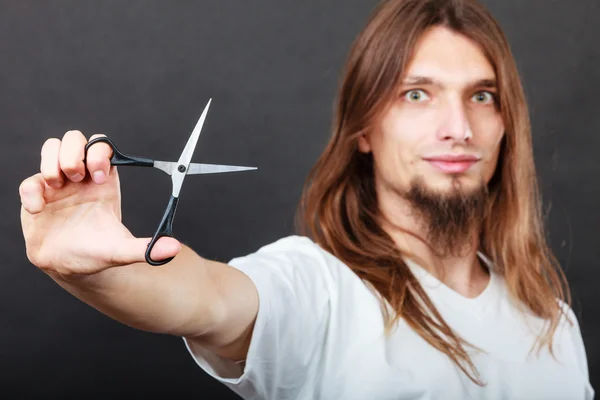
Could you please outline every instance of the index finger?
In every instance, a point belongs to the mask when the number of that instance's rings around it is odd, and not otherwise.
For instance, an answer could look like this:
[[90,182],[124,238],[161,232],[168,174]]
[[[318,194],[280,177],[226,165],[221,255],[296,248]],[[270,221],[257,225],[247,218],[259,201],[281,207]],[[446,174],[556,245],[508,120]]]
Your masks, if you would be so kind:
[[[96,143],[89,147],[86,156],[86,166],[91,176],[95,183],[100,184],[105,182],[110,170],[110,160],[113,154],[112,149],[108,144],[104,142]],[[90,137],[90,141],[98,137],[104,137],[107,135],[100,134],[96,134]]]

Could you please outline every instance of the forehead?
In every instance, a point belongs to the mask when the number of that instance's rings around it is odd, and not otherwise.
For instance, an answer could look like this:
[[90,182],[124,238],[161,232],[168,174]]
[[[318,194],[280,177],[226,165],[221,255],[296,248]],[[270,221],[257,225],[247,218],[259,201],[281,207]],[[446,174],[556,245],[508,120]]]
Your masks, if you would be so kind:
[[405,76],[423,76],[433,78],[448,85],[464,85],[476,80],[496,78],[493,67],[477,43],[463,35],[441,26],[436,26],[427,30],[417,42],[415,48],[413,56],[409,63],[405,72]]

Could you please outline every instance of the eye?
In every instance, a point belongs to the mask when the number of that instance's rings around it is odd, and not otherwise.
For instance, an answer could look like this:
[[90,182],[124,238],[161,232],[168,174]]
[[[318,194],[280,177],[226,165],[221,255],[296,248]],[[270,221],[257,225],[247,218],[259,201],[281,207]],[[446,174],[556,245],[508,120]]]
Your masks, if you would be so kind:
[[413,103],[425,101],[426,100],[430,98],[428,96],[423,90],[417,89],[413,90],[411,90],[404,93],[404,98],[409,102],[413,102]]
[[477,93],[472,97],[473,101],[477,103],[484,104],[494,103],[495,101],[495,95],[489,92],[485,91],[481,91]]

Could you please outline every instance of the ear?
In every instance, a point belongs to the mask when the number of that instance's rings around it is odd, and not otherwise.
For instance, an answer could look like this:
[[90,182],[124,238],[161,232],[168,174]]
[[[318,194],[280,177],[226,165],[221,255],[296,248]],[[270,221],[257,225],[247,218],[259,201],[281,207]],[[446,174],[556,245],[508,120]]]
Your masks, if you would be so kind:
[[358,139],[358,150],[363,153],[370,153],[371,151],[371,146],[367,134],[362,134]]

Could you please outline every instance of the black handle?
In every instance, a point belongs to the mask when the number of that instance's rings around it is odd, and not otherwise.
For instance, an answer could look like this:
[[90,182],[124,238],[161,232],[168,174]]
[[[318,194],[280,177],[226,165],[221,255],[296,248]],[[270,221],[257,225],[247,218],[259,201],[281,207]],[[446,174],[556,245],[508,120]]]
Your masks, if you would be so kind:
[[[163,236],[173,237],[173,233],[172,226],[178,202],[178,198],[171,196],[166,210],[158,228],[147,248],[145,255],[145,259],[148,264],[155,266],[163,265],[171,261],[174,257],[158,261],[152,260],[150,256],[152,250],[156,242]],[[132,166],[153,167],[155,162],[151,159],[130,155],[120,152],[112,140],[107,137],[98,137],[89,141],[85,147],[84,163],[86,161],[88,149],[93,145],[99,142],[107,143],[112,149],[113,154],[111,158],[111,165],[123,165]]]
[[178,197],[171,196],[165,213],[155,234],[151,241],[148,245],[145,255],[146,262],[151,265],[156,266],[163,265],[171,261],[174,257],[158,261],[152,260],[150,256],[152,249],[159,238],[167,236],[168,237],[173,237],[173,231],[172,229],[173,221],[177,207],[178,201]]
[[113,154],[111,158],[111,165],[127,165],[132,166],[153,167],[154,161],[151,159],[130,155],[120,152],[112,140],[107,137],[98,137],[91,140],[87,143],[85,147],[84,158],[84,164],[87,157],[87,152],[90,147],[94,144],[99,142],[103,142],[108,144],[112,149]]

